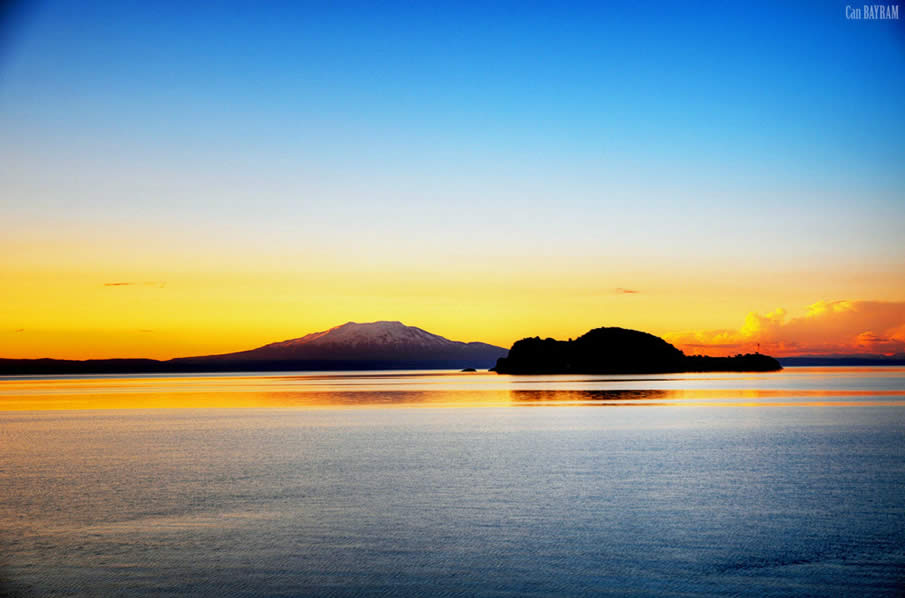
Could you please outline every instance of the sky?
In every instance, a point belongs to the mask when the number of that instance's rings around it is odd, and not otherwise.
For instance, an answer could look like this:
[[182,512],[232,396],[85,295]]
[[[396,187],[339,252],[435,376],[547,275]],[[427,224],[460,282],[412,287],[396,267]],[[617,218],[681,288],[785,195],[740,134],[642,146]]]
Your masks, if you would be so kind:
[[107,2],[50,0],[16,5],[1,18],[0,63],[0,357],[171,357],[241,350],[354,321],[397,320],[455,339],[507,345],[526,336],[575,337],[597,326],[624,326],[659,334],[691,353],[724,354],[760,349],[778,355],[904,352],[905,344],[905,21],[846,20],[844,2],[710,4],[706,3],[458,2]]

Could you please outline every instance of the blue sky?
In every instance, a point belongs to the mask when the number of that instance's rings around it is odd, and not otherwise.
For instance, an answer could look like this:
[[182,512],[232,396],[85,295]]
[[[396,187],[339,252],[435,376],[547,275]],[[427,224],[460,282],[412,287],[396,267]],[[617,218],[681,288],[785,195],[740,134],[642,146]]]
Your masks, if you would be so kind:
[[517,177],[534,168],[580,177],[592,169],[655,173],[678,183],[763,184],[767,178],[782,184],[832,185],[887,200],[903,188],[903,169],[897,168],[905,136],[905,39],[898,24],[845,21],[842,4],[818,3],[790,8],[782,3],[727,7],[682,3],[667,6],[591,3],[497,3],[491,8],[475,3],[268,3],[264,11],[254,3],[237,3],[45,2],[25,11],[2,64],[0,94],[7,155],[18,141],[52,158],[82,144],[125,148],[153,161],[240,159],[244,155],[269,168],[300,161],[346,171],[435,172],[444,177],[484,180],[488,162]]
[[[116,176],[155,176],[163,186],[156,202],[162,215],[196,206],[206,215],[217,199],[185,199],[220,172],[231,188],[277,186],[255,200],[291,216],[302,194],[309,211],[334,222],[325,204],[339,202],[355,213],[375,202],[394,213],[416,204],[450,205],[504,217],[521,204],[542,221],[523,223],[529,233],[562,210],[586,212],[601,204],[628,213],[626,224],[635,225],[664,212],[678,216],[697,208],[704,227],[727,221],[739,226],[786,209],[796,221],[815,210],[842,219],[821,224],[829,235],[864,208],[878,212],[874,242],[890,241],[883,222],[902,214],[905,146],[905,37],[898,23],[846,21],[843,4],[716,6],[705,4],[646,5],[590,3],[331,3],[236,3],[46,2],[27,7],[15,28],[0,71],[0,123],[6,132],[0,149],[14,179],[48,169],[76,170],[88,191],[75,203],[60,193],[34,193],[37,208],[100,210],[114,202],[125,219],[136,212]],[[221,207],[226,218],[239,217],[251,199],[245,195]],[[115,202],[89,191],[106,178]],[[17,213],[30,210],[23,202],[10,208]],[[802,236],[788,234],[792,249]]]

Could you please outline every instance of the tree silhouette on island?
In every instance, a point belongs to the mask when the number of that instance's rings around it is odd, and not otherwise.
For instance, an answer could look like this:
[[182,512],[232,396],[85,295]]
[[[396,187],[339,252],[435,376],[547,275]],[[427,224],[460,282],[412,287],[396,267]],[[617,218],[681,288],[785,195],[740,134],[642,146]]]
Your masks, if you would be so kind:
[[550,338],[525,338],[514,343],[507,356],[499,358],[493,371],[502,374],[637,374],[685,372],[752,371],[760,372],[781,370],[782,366],[776,359],[759,353],[747,354],[730,357],[686,356],[683,352],[661,338],[648,333],[616,327],[595,328],[575,340],[561,341]]

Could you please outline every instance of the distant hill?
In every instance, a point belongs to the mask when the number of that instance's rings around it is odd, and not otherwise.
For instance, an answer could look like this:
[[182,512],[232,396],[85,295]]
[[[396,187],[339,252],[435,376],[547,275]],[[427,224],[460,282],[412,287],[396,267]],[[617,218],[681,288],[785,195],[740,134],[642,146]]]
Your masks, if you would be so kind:
[[167,368],[167,362],[150,359],[114,359],[70,360],[45,358],[37,359],[6,359],[0,358],[0,375],[9,375],[88,374],[123,373],[158,373],[181,371]]
[[889,356],[878,354],[860,354],[842,355],[836,354],[787,357],[779,358],[780,363],[786,366],[899,366],[905,366],[905,353],[899,353]]
[[771,357],[759,354],[749,354],[723,358],[700,356],[686,356],[683,352],[659,337],[643,332],[615,327],[605,327],[595,329],[574,340],[560,341],[549,338],[543,340],[538,337],[522,339],[514,344],[506,357],[498,359],[495,371],[505,374],[560,374],[565,373],[604,374],[655,373],[721,371],[773,371],[782,369],[781,364]]
[[225,354],[180,358],[164,361],[145,359],[66,360],[44,359],[0,359],[0,375],[43,374],[215,372],[232,371],[286,371],[402,369],[437,369],[488,368],[501,356],[506,354],[506,349],[485,343],[454,341],[399,322],[383,321],[370,323],[349,323],[294,339],[273,343],[251,350]]

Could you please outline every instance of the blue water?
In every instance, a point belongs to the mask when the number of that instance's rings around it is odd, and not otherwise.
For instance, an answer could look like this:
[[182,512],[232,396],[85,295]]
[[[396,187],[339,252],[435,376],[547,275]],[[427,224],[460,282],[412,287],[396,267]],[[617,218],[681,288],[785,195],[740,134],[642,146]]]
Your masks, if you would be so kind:
[[[800,368],[776,374],[613,378],[522,378],[423,373],[282,375],[232,377],[0,379],[0,409],[29,409],[0,411],[0,591],[25,596],[575,596],[587,595],[700,596],[902,595],[905,590],[905,370],[893,368],[826,370]],[[179,399],[190,407],[170,408]]]

